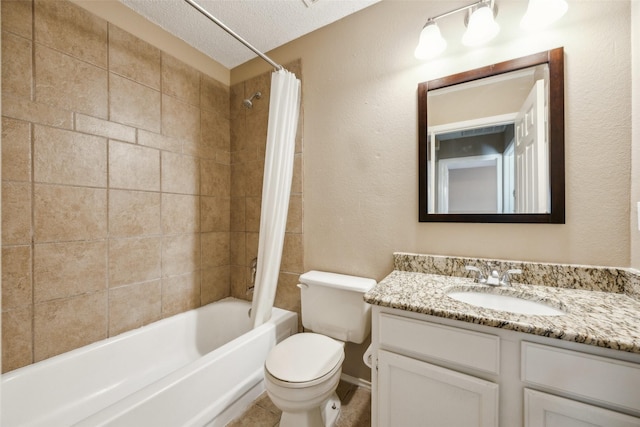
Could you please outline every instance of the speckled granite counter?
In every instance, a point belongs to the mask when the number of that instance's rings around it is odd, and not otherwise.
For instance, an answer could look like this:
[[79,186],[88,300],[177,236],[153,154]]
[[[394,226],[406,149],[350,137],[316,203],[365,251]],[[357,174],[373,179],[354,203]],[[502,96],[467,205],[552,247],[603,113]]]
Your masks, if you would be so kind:
[[573,289],[580,289],[619,293],[624,293],[640,301],[640,272],[630,269],[596,266],[502,260],[404,253],[394,253],[394,266],[395,270],[461,277],[471,277],[465,269],[466,264],[481,267],[490,263],[500,271],[504,271],[508,269],[519,269],[523,272],[513,279],[517,282],[531,284]]
[[[640,354],[640,302],[626,294],[579,289],[514,284],[511,288],[496,288],[475,284],[471,278],[446,276],[421,272],[403,271],[396,269],[365,295],[365,301],[371,304],[511,330]],[[446,293],[453,287],[468,287],[470,286],[510,294],[525,293],[528,299],[542,301],[567,312],[561,316],[548,316],[524,315],[476,307],[447,297]]]

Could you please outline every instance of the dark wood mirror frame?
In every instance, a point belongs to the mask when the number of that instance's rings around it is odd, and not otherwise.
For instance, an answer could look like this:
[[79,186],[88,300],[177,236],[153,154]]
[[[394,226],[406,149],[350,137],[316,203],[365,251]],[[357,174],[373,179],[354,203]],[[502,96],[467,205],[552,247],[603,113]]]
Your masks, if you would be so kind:
[[[565,184],[564,161],[564,62],[563,47],[495,64],[418,84],[419,146],[419,222],[459,222],[482,223],[540,223],[565,224]],[[501,74],[542,64],[549,64],[549,139],[549,160],[551,203],[551,213],[535,214],[530,213],[516,214],[428,214],[428,184],[427,161],[428,146],[427,121],[427,91],[433,90]]]

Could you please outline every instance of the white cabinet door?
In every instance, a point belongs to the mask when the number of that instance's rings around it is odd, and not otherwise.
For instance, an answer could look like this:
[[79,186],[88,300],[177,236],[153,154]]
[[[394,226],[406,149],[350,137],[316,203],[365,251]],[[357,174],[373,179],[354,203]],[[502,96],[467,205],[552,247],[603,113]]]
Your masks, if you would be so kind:
[[498,385],[490,382],[414,359],[385,351],[381,349],[378,353],[378,413],[379,427],[498,427]]
[[552,395],[528,389],[525,389],[525,427],[640,427],[640,418],[630,416],[591,405]]

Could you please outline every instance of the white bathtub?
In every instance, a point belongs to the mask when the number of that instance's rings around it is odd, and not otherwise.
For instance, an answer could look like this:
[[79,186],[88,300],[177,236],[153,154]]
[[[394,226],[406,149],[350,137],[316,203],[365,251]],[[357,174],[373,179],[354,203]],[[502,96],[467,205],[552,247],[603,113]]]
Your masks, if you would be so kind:
[[277,343],[297,330],[297,313],[274,308],[271,321],[251,331],[248,313],[251,304],[241,300],[228,298],[223,300],[69,352],[2,375],[2,397],[0,423],[3,427],[24,426],[85,426],[141,426],[222,426],[241,413],[263,390],[263,364],[270,349]]

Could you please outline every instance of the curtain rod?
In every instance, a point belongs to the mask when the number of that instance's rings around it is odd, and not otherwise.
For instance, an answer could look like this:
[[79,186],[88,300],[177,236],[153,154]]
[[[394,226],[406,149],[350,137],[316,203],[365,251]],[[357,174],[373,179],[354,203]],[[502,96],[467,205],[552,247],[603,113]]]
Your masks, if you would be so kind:
[[280,65],[267,56],[252,45],[236,33],[215,17],[195,2],[192,0],[183,0],[186,2],[205,16],[221,28],[256,54],[275,68],[275,69],[280,70],[285,68],[281,65]]

